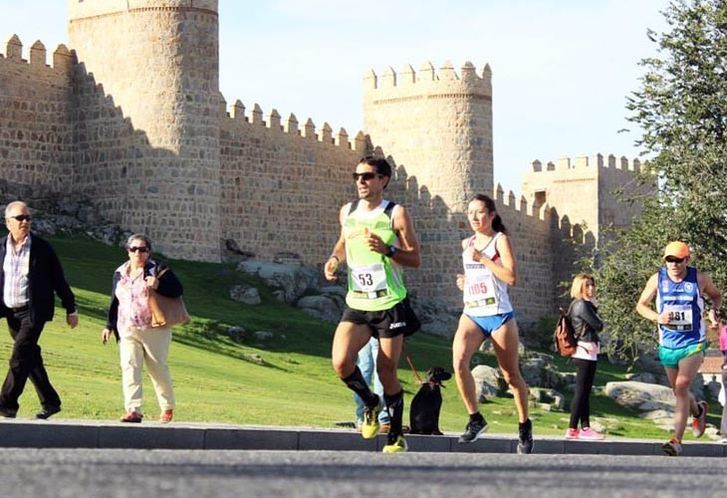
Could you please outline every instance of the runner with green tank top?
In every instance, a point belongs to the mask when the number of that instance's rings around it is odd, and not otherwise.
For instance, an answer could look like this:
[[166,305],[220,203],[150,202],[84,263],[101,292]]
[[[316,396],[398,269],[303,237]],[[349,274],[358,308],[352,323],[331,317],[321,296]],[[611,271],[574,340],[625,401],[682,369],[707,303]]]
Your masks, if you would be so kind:
[[[404,207],[383,198],[383,192],[391,178],[391,167],[385,159],[365,158],[359,162],[353,175],[359,198],[341,208],[339,215],[341,234],[324,266],[325,277],[330,281],[336,281],[336,272],[343,261],[348,263],[348,290],[346,298],[347,307],[335,332],[332,350],[332,364],[337,374],[347,386],[361,398],[366,406],[361,435],[367,439],[374,438],[379,431],[378,414],[384,403],[390,417],[390,428],[383,452],[403,452],[408,448],[402,433],[403,391],[396,374],[404,338],[418,331],[420,324],[409,303],[403,277],[403,267],[418,267],[420,263],[420,248],[411,219]],[[357,353],[372,337],[376,337],[380,345],[377,367],[380,380],[384,388],[384,401],[371,391],[356,364]]]

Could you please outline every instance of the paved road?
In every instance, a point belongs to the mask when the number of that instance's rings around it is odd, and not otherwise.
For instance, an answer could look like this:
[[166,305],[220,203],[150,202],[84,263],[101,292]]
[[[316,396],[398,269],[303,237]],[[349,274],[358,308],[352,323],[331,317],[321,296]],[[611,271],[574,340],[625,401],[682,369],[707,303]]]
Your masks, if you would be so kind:
[[509,454],[417,453],[394,455],[366,452],[123,450],[10,449],[0,451],[0,495],[5,498],[26,497],[164,497],[291,496],[299,497],[334,496],[459,497],[494,496],[498,498],[537,496],[541,497],[600,496],[642,497],[727,496],[727,458],[671,458],[656,456],[566,455],[539,455],[521,456]]

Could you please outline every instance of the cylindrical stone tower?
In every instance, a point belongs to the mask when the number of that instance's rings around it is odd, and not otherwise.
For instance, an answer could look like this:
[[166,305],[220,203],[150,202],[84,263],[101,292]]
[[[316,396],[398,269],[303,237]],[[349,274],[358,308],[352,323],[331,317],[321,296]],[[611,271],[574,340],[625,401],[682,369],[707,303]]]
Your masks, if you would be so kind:
[[125,228],[148,233],[160,250],[172,256],[190,259],[216,261],[220,260],[220,163],[219,154],[220,112],[218,38],[218,0],[68,0],[70,45],[86,69],[131,122],[135,130],[146,134],[149,146],[138,152],[141,158],[129,166],[125,205],[117,219]]
[[431,63],[427,63],[417,72],[410,65],[397,74],[391,67],[378,77],[373,71],[366,76],[364,83],[364,131],[370,135],[373,144],[381,146],[386,154],[392,156],[398,165],[403,165],[409,176],[416,176],[420,186],[426,186],[432,197],[439,196],[452,212],[463,212],[467,199],[474,193],[492,194],[493,188],[492,105],[491,71],[487,65],[480,76],[468,61],[457,74],[451,64],[447,63],[436,73]]
[[467,201],[476,193],[493,194],[492,101],[491,71],[487,65],[479,76],[469,61],[457,73],[448,62],[437,73],[429,62],[416,73],[410,65],[397,74],[390,68],[378,77],[372,70],[364,80],[364,129],[375,146],[380,146],[385,154],[392,157],[399,168],[398,182],[393,183],[387,194],[395,201],[404,203],[412,214],[422,245],[422,264],[419,270],[407,272],[407,281],[413,294],[419,298],[453,306],[461,306],[461,294],[454,284],[456,273],[461,272],[460,239],[470,232],[465,215]]

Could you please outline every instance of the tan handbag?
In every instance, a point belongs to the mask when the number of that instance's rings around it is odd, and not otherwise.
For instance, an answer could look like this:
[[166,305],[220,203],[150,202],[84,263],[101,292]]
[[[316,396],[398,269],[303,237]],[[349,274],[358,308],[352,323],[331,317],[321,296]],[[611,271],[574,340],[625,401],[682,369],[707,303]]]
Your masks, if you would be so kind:
[[[161,327],[170,327],[187,323],[191,319],[181,296],[177,297],[168,297],[161,294],[155,290],[150,288],[149,290],[148,301],[152,316],[152,327],[156,328]],[[168,269],[165,269],[157,274],[157,278],[161,277]]]

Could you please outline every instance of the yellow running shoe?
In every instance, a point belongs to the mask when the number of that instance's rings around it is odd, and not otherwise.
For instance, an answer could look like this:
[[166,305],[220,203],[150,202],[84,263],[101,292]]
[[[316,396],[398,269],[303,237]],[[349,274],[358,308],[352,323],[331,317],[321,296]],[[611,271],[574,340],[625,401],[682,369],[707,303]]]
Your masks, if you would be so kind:
[[399,435],[394,442],[390,442],[383,447],[383,453],[392,453],[405,452],[409,449],[405,439],[402,435]]
[[379,399],[379,403],[373,408],[366,407],[364,411],[363,422],[361,428],[361,434],[364,439],[372,439],[379,433],[380,425],[378,418],[380,412],[382,408],[381,402]]

